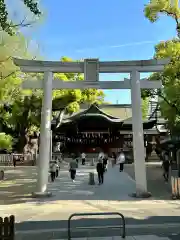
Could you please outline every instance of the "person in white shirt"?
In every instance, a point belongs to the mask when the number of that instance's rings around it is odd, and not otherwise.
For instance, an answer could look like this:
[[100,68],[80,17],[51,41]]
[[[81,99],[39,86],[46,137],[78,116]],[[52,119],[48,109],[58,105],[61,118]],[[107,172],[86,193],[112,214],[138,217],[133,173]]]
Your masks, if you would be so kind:
[[50,165],[50,171],[51,177],[51,181],[54,182],[56,176],[56,172],[57,166],[55,162],[51,162]]
[[105,155],[104,156],[104,152],[101,151],[99,154],[98,159],[99,161],[100,159],[103,160]]
[[86,154],[84,153],[82,153],[81,156],[82,161],[82,165],[85,165],[86,158]]
[[120,166],[119,171],[122,172],[123,172],[124,168],[125,158],[125,153],[124,155],[123,151],[121,151],[118,156],[118,162]]

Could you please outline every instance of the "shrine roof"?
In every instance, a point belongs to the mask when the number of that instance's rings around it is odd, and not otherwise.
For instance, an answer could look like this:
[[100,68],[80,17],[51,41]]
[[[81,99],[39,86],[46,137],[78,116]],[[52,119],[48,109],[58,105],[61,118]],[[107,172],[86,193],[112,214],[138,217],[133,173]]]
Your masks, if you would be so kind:
[[[99,129],[105,124],[104,126],[112,126],[116,127],[120,130],[118,131],[125,130],[132,130],[132,114],[130,105],[125,105],[124,110],[125,108],[126,115],[126,117],[124,113],[124,117],[120,118],[112,115],[106,112],[101,109],[96,104],[92,104],[89,108],[83,111],[81,111],[69,117],[64,118],[60,127],[57,128],[56,131],[65,131],[70,127],[71,129],[74,124],[78,124],[81,128],[83,125],[87,127],[96,126],[97,130],[99,127]],[[143,122],[143,129],[149,129],[153,128],[156,123],[156,120],[147,120]],[[110,110],[112,105],[107,106]],[[116,111],[119,112],[119,108],[116,108]],[[126,110],[129,109],[129,112]]]
[[64,119],[65,121],[69,120],[70,121],[74,121],[82,117],[103,117],[110,121],[121,121],[120,118],[114,116],[105,112],[106,111],[101,110],[100,107],[95,104],[93,104],[87,109],[74,114],[71,116]]
[[[96,106],[96,109],[91,105],[87,107],[87,105],[83,104],[82,103],[81,108],[78,112],[71,115],[65,115],[64,118],[63,122],[66,120],[75,118],[83,114],[92,113],[96,113],[102,114],[107,116],[111,118],[112,119],[119,119],[123,120],[131,117],[132,116],[132,112],[131,105],[129,104],[102,104],[98,106],[94,105]],[[92,111],[92,110],[96,110],[93,112]],[[98,112],[97,110],[98,107]]]

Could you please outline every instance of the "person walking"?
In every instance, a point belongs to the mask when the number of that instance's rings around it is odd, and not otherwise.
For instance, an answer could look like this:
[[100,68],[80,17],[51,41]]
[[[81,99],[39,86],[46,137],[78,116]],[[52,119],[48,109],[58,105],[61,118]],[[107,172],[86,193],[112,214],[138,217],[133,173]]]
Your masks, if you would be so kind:
[[114,151],[112,154],[112,155],[111,161],[112,165],[113,168],[116,163],[116,155]]
[[56,172],[55,177],[57,178],[59,174],[60,167],[57,161],[55,161],[56,167]]
[[99,185],[103,184],[104,182],[104,168],[103,164],[102,159],[99,159],[98,163],[97,164],[96,168],[98,175],[98,179]]
[[106,172],[107,171],[108,159],[107,155],[104,155],[103,162],[104,172]]
[[84,152],[81,154],[82,164],[83,165],[85,165],[86,159],[86,154]]
[[50,164],[50,168],[51,180],[53,183],[55,181],[56,173],[56,171],[57,167],[55,162],[51,162]]
[[14,153],[13,155],[13,163],[14,169],[16,167],[17,157]]
[[164,171],[163,175],[165,182],[168,182],[169,178],[169,171],[170,165],[169,156],[168,152],[165,152],[164,157],[163,164],[162,164]]
[[124,168],[125,159],[125,155],[121,149],[121,152],[120,152],[118,157],[119,169],[120,172],[123,172]]
[[99,151],[98,160],[102,159],[100,160],[104,159],[105,154],[104,153],[101,149],[100,153]]
[[72,160],[69,165],[69,168],[70,176],[73,182],[75,181],[76,174],[76,170],[78,167],[78,165],[76,159],[72,159]]

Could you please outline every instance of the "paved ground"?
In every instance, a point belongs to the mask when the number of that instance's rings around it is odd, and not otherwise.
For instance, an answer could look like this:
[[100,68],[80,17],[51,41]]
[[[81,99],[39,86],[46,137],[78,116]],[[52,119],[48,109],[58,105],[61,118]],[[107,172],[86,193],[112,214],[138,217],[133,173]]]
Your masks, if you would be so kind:
[[[124,189],[124,183],[119,177],[121,178],[120,174],[117,172],[115,173],[118,178],[118,182],[116,177],[111,178],[111,174],[113,177],[112,171],[109,171],[106,176],[106,181],[104,187],[103,185],[100,192],[98,186],[90,187],[87,185],[88,179],[88,174],[91,167],[85,168],[82,174],[81,170],[78,174],[78,178],[77,181],[73,186],[68,177],[67,171],[62,171],[61,176],[58,180],[55,185],[61,184],[61,189],[57,192],[61,191],[61,195],[60,199],[70,198],[72,201],[73,195],[75,199],[83,198],[87,198],[88,200],[96,198],[100,200],[100,199],[109,200],[127,199],[127,191],[132,192],[134,187],[132,183],[130,190],[129,186]],[[26,202],[30,196],[30,193],[35,190],[36,176],[36,167],[24,167],[22,166],[15,169],[12,167],[0,167],[5,170],[5,174],[6,180],[1,182],[0,187],[0,204],[11,204],[23,202]],[[153,195],[153,199],[162,200],[166,200],[170,199],[171,193],[170,183],[169,185],[165,183],[162,177],[162,168],[157,165],[147,165],[147,169],[148,189]],[[125,170],[130,177],[134,179],[134,165],[126,165]],[[103,195],[107,190],[109,188],[111,192],[108,197]],[[74,189],[77,192],[74,196]],[[120,191],[116,192],[117,187]],[[117,185],[119,180],[120,186]],[[106,191],[102,190],[106,187]],[[84,184],[81,183],[83,179]],[[97,191],[99,194],[98,196]],[[121,192],[121,194],[118,193]]]
[[[171,190],[170,183],[168,184],[165,183],[162,175],[163,173],[163,171],[161,167],[161,163],[147,163],[146,166],[147,179],[148,191],[150,191],[152,193],[153,199],[162,200],[167,200],[171,198]],[[125,170],[128,174],[130,176],[134,179],[135,179],[134,169],[134,165],[132,164],[125,166]]]
[[[61,169],[60,177],[54,183],[50,183],[49,186],[51,190],[54,194],[58,200],[125,200],[130,199],[127,193],[135,191],[135,186],[134,181],[131,180],[125,172],[120,176],[117,170],[111,169],[108,172],[105,176],[105,184],[100,188],[97,184],[93,186],[88,185],[88,180],[89,172],[92,171],[96,173],[95,168],[89,166],[81,167],[81,169],[77,170],[77,178],[75,183],[72,183],[69,177],[68,169],[67,165]],[[5,167],[5,181],[2,181],[0,187],[0,204],[10,204],[24,202],[28,201],[28,199],[33,191],[35,190],[36,177],[37,175],[36,171],[36,167],[19,167],[15,168],[11,167]],[[110,191],[108,196],[105,192]],[[52,198],[53,202],[56,199]],[[115,173],[115,175],[112,179],[112,177]],[[118,187],[119,191],[116,191]],[[126,185],[126,188],[123,186]]]
[[17,203],[24,202],[26,201],[22,199],[24,198],[28,198],[29,197],[31,192],[35,191],[36,177],[36,167],[27,167],[19,166],[15,168],[13,167],[0,167],[0,170],[4,169],[5,173],[5,180],[0,182],[0,205],[14,204]]
[[[143,200],[130,198],[129,193],[135,192],[135,183],[127,173],[119,173],[118,167],[108,169],[108,171],[105,175],[105,183],[101,186],[96,185],[92,186],[88,185],[88,175],[90,171],[95,171],[94,167],[87,166],[78,168],[76,183],[74,183],[70,180],[67,166],[63,166],[61,170],[60,176],[56,179],[55,183],[49,183],[49,190],[55,195],[51,198],[42,200],[35,200],[25,196],[35,188],[36,167],[19,167],[16,169],[8,168],[6,172],[8,179],[1,186],[0,190],[5,189],[10,192],[9,196],[4,193],[3,200],[1,194],[1,200],[4,204],[0,204],[0,216],[14,214],[16,217],[16,228],[18,236],[17,240],[27,239],[25,240],[34,239],[59,239],[67,236],[67,219],[73,213],[85,213],[121,212],[126,217],[127,231],[127,235],[153,234],[155,235],[168,236],[173,233],[178,234],[180,227],[180,201],[176,201],[155,199]],[[110,235],[118,236],[119,232],[120,221],[114,216],[110,217],[104,216],[101,217],[93,216],[93,218],[87,217],[82,217],[76,218],[72,223],[74,237],[95,236],[106,236]],[[170,239],[176,240],[179,235],[172,235]],[[132,171],[130,167],[126,167],[126,171]],[[92,229],[87,231],[86,227],[90,227]],[[158,187],[158,180],[154,186]],[[18,188],[18,195],[16,192]]]
[[[140,235],[142,236],[129,236],[125,239],[128,240],[170,240],[170,238],[166,237],[161,237],[153,235],[145,235],[147,236]],[[118,236],[114,236],[116,237],[110,237],[94,238],[93,237],[87,238],[72,238],[75,240],[98,240],[96,239],[101,240],[116,240],[123,239]]]

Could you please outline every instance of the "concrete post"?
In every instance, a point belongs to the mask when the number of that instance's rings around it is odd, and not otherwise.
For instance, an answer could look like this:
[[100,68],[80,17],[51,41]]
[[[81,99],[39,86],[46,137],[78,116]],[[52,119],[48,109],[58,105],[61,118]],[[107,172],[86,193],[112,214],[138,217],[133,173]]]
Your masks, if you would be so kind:
[[131,94],[132,110],[133,140],[134,163],[134,167],[136,184],[136,193],[135,193],[137,197],[142,195],[143,194],[147,193],[147,189],[146,168],[145,164],[144,147],[144,140],[143,127],[142,120],[141,99],[140,78],[140,74],[138,71],[134,71],[132,72],[131,73]]
[[40,143],[39,156],[37,165],[38,165],[37,186],[37,192],[33,194],[35,197],[42,196],[49,196],[52,194],[47,192],[48,177],[50,154],[50,150],[51,132],[50,134],[51,129],[51,125],[52,107],[52,85],[53,73],[51,72],[46,72],[44,73],[44,77],[43,86],[44,94],[42,102],[41,120],[40,135]]

